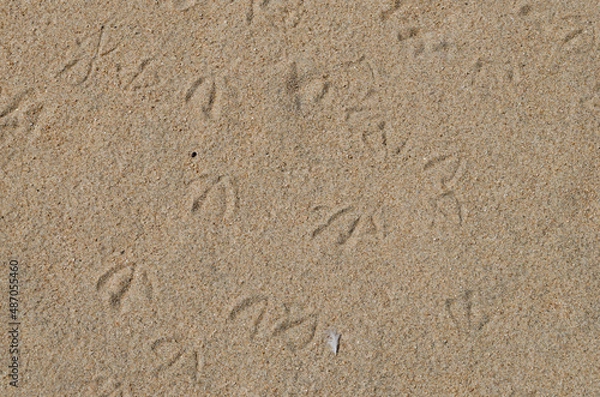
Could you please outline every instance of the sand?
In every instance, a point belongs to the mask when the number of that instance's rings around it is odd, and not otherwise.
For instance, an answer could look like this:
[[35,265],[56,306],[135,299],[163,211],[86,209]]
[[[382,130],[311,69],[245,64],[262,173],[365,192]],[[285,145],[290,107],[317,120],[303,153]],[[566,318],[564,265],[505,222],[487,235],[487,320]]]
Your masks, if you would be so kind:
[[136,0],[47,2],[5,1],[0,7],[0,285],[2,396],[600,396],[600,7],[598,1],[489,1]]

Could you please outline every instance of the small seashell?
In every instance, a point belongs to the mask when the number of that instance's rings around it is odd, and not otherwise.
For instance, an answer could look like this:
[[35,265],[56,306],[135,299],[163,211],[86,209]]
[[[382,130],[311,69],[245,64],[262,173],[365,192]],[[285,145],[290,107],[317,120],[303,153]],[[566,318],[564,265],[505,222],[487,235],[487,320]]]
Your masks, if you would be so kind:
[[326,336],[326,338],[327,344],[335,355],[338,353],[341,334],[339,333],[335,330],[328,330]]

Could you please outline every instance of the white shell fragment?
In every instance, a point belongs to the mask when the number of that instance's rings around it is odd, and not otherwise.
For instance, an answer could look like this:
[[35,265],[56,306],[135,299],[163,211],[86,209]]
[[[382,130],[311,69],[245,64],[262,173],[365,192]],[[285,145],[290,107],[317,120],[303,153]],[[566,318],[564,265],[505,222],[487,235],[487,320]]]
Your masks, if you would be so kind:
[[337,355],[339,349],[339,345],[341,336],[341,334],[334,330],[329,330],[328,332],[327,330],[326,338],[327,344],[334,354]]

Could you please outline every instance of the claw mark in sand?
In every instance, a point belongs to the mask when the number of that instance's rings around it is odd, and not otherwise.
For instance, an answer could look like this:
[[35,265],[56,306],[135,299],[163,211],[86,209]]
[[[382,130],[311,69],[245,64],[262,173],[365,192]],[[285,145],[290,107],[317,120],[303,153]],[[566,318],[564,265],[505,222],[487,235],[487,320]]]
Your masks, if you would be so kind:
[[191,205],[190,207],[192,214],[199,213],[201,209],[207,211],[207,202],[211,198],[215,200],[220,208],[217,216],[224,221],[229,221],[233,218],[237,204],[237,198],[236,187],[233,178],[226,175],[221,175],[217,177],[211,177],[208,175],[203,175],[202,177],[192,182],[190,186],[192,190],[191,196]]
[[93,34],[82,41],[78,39],[76,40],[80,51],[87,46],[91,46],[91,51],[88,49],[83,51],[83,55],[76,56],[65,64],[61,70],[57,73],[55,77],[59,77],[69,72],[72,72],[71,84],[76,86],[82,84],[88,80],[92,73],[95,62],[100,55],[100,48],[105,28],[103,24],[97,33]]
[[255,319],[252,324],[252,329],[250,333],[250,339],[254,339],[258,332],[258,328],[264,317],[268,303],[268,298],[264,296],[253,296],[243,300],[232,309],[229,315],[228,319],[231,321],[235,320],[241,313],[247,310],[256,305],[259,305],[258,313]]
[[218,107],[218,102],[220,94],[215,79],[202,76],[192,82],[190,86],[186,91],[184,96],[184,100],[186,104],[197,108],[206,119],[217,119],[221,111]]
[[135,268],[135,266],[124,263],[114,267],[109,270],[99,278],[96,284],[96,290],[99,292],[105,292],[108,296],[108,303],[113,309],[117,309],[121,307],[122,300],[131,287]]
[[351,206],[342,209],[336,212],[331,216],[329,218],[326,223],[320,226],[312,232],[312,238],[316,237],[320,234],[334,222],[339,218],[346,213],[347,213],[353,209]]

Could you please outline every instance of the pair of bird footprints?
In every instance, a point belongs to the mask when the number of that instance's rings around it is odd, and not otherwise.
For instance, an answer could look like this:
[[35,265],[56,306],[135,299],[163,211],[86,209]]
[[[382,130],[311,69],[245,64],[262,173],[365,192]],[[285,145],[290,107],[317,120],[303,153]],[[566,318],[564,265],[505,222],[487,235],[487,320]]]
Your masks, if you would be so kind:
[[312,312],[307,313],[303,311],[292,313],[294,311],[291,305],[283,304],[273,310],[283,308],[283,315],[266,315],[270,305],[270,300],[267,296],[255,295],[244,299],[234,306],[230,312],[227,319],[229,323],[243,321],[250,324],[250,330],[248,335],[250,340],[255,340],[261,337],[272,338],[284,338],[292,351],[298,350],[304,348],[314,339],[318,323],[318,313]]
[[318,226],[311,231],[310,236],[312,240],[323,238],[329,240],[335,245],[350,248],[354,247],[361,237],[365,237],[370,235],[382,239],[386,237],[386,231],[383,207],[379,207],[372,211],[362,211],[357,209],[352,206],[347,206],[333,210],[326,206],[319,205],[313,208],[313,213],[318,214],[322,214]]

